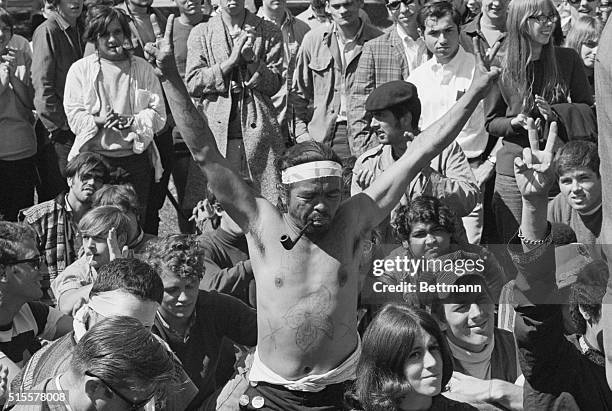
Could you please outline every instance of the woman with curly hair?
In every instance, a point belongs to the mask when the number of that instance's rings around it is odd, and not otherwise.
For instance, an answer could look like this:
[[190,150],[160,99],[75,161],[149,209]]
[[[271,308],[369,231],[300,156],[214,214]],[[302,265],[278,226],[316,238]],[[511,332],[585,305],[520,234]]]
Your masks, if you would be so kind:
[[[500,242],[507,243],[518,229],[521,216],[522,204],[514,173],[514,159],[520,156],[524,148],[529,146],[526,124],[528,117],[538,119],[544,129],[553,121],[561,124],[553,108],[560,103],[571,103],[574,108],[578,102],[593,105],[593,98],[582,62],[574,50],[555,46],[552,38],[559,15],[551,0],[514,0],[509,4],[507,20],[507,37],[505,41],[506,52],[501,76],[497,86],[485,101],[486,130],[492,135],[503,138],[503,147],[498,151],[496,159],[496,176],[493,205]],[[566,131],[560,126],[560,136]]]
[[441,395],[442,390],[450,380],[453,372],[452,358],[446,341],[438,325],[432,316],[423,310],[415,309],[403,304],[392,303],[385,306],[374,319],[366,331],[362,341],[362,352],[357,368],[357,379],[355,385],[355,392],[364,411],[452,410],[456,411],[477,409],[470,405],[452,400]]

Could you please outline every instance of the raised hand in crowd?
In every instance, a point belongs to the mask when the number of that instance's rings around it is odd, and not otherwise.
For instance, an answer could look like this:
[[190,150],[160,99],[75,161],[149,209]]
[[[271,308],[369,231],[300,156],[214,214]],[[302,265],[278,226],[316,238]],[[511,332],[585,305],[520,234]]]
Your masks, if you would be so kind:
[[475,51],[477,63],[476,65],[471,87],[479,91],[479,95],[482,99],[486,96],[491,86],[495,83],[501,72],[501,68],[491,65],[501,46],[501,42],[496,42],[487,53],[484,49],[481,39],[477,37],[473,37],[473,46]]
[[[555,180],[554,170],[552,166],[554,155],[554,150],[557,137],[557,122],[552,122],[549,127],[545,150],[539,150],[538,130],[533,119],[529,118],[527,122],[527,129],[530,147],[524,148],[522,158],[515,158],[514,163],[515,176],[522,199],[521,235],[525,238],[532,240],[539,240],[544,238],[548,229],[547,216],[548,192]],[[529,245],[524,244],[524,249],[529,249]]]
[[109,251],[109,256],[110,262],[118,258],[133,258],[133,251],[129,249],[127,245],[120,249],[118,242],[116,230],[115,228],[111,228],[108,233],[107,240],[107,244]]
[[552,165],[554,155],[553,151],[557,136],[557,126],[556,122],[551,123],[548,134],[546,145],[544,150],[539,150],[539,142],[538,131],[535,123],[532,118],[528,118],[526,123],[526,129],[528,133],[530,147],[523,150],[523,158],[515,158],[515,174],[518,187],[523,198],[528,199],[535,197],[547,197],[549,189],[555,181],[555,177]]
[[540,113],[544,118],[546,121],[550,121],[553,117],[553,112],[551,107],[549,103],[541,96],[536,94],[535,96],[535,100],[536,106],[538,109]]

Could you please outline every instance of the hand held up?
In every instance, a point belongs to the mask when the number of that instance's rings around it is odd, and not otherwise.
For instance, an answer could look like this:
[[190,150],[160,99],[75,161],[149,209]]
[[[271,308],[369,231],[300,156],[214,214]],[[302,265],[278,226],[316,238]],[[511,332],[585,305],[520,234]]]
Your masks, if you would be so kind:
[[528,118],[526,128],[528,133],[530,146],[529,148],[524,148],[522,157],[515,158],[514,167],[517,184],[523,198],[527,200],[539,198],[546,198],[549,190],[555,179],[552,165],[554,155],[553,151],[557,137],[557,126],[556,122],[552,122],[550,126],[545,148],[543,151],[539,150],[539,144],[538,131],[532,118]]

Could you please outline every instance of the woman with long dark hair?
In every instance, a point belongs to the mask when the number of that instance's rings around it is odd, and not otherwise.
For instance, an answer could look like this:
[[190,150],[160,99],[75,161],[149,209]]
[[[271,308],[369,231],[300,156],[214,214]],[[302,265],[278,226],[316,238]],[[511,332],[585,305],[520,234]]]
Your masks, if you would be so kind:
[[560,18],[551,0],[513,0],[509,5],[507,20],[507,37],[505,41],[506,52],[502,67],[503,71],[497,86],[485,101],[486,128],[491,135],[503,138],[503,148],[497,153],[495,190],[493,204],[500,240],[507,243],[518,229],[522,210],[521,198],[514,176],[514,158],[521,155],[523,148],[529,147],[528,135],[525,129],[527,118],[538,119],[542,127],[546,127],[550,122],[558,120],[551,106],[561,103],[585,103],[592,106],[593,99],[582,61],[576,52],[571,49],[554,46],[552,38],[555,24]]
[[364,335],[362,342],[362,352],[357,368],[357,379],[355,385],[355,392],[364,411],[453,410],[476,410],[473,406],[451,400],[441,395],[442,390],[450,380],[453,371],[452,358],[446,341],[438,325],[432,316],[423,310],[415,309],[403,304],[392,303],[385,306],[373,320]]

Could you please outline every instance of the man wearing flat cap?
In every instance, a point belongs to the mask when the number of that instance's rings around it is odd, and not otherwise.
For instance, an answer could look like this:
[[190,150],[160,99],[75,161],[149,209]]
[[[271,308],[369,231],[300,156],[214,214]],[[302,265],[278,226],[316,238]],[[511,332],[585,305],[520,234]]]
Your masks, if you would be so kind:
[[[372,114],[371,129],[381,144],[367,151],[358,158],[354,166],[351,192],[351,196],[363,191],[404,153],[408,150],[415,136],[419,132],[418,127],[421,111],[421,105],[416,88],[413,84],[400,80],[384,83],[372,92],[365,103],[366,110]],[[411,182],[400,203],[406,205],[409,199],[422,195],[430,195],[438,198],[451,208],[459,217],[468,215],[476,205],[480,194],[473,174],[465,156],[457,142],[453,142],[450,146],[444,149],[441,154],[433,159],[429,165],[423,168]],[[394,242],[388,219],[380,227],[384,242]]]

